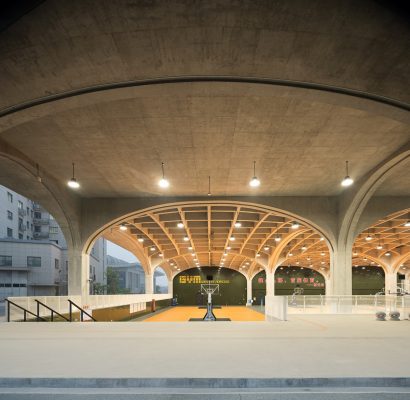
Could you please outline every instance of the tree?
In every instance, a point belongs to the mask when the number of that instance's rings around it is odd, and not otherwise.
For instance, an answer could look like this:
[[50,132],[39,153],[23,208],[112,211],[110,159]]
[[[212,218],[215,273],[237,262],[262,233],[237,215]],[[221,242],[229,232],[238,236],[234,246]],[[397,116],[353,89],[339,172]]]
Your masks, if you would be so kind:
[[106,273],[107,283],[107,294],[117,294],[120,292],[119,281],[119,275],[118,271],[116,271],[111,267],[107,267]]

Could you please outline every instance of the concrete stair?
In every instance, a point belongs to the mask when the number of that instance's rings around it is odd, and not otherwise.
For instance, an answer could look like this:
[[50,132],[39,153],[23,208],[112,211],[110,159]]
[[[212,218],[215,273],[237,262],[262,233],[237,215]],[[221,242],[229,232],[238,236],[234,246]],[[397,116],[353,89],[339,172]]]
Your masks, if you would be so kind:
[[309,400],[399,400],[410,399],[410,378],[334,378],[272,379],[231,379],[227,378],[199,379],[184,379],[180,378],[162,379],[102,379],[93,378],[89,379],[75,378],[54,379],[40,378],[27,379],[21,378],[1,378],[0,383],[0,399],[15,400],[83,399],[88,400],[127,400],[131,399],[148,400],[273,400],[294,400],[298,399]]

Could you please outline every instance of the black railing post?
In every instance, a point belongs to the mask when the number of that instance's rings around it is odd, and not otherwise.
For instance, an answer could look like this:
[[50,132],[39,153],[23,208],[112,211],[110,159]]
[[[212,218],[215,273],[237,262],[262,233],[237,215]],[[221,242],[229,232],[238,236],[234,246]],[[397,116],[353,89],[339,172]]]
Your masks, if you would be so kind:
[[7,321],[10,322],[10,303],[11,302],[7,301]]
[[37,323],[39,321],[40,311],[40,306],[38,302],[37,303],[37,321],[36,319]]
[[51,322],[53,322],[53,316],[54,312],[52,310],[51,312]]
[[26,310],[24,310],[24,322],[26,322]]
[[69,319],[71,323],[72,321],[72,305],[70,301],[69,302]]

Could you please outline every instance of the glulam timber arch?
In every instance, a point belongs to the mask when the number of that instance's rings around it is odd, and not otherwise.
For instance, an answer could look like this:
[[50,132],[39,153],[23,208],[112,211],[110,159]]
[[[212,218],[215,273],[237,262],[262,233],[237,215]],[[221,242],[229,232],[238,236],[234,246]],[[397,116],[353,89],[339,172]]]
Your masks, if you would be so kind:
[[384,269],[386,275],[389,273],[393,274],[397,273],[406,274],[410,268],[410,226],[406,226],[410,221],[410,208],[408,208],[384,217],[365,229],[357,235],[353,247],[353,265],[380,266]]
[[[321,249],[328,254],[331,241],[315,223],[292,213],[253,203],[227,201],[206,201],[182,202],[167,204],[137,211],[116,219],[97,231],[87,240],[84,251],[89,251],[97,238],[102,236],[133,252],[145,266],[148,275],[160,265],[170,276],[196,266],[219,266],[236,270],[248,277],[252,276],[258,267],[271,271],[276,267],[279,257],[290,245],[295,248],[294,252],[305,252],[308,248],[300,250],[304,245],[309,246],[307,253]],[[299,223],[298,227],[293,226],[295,221]],[[121,230],[122,225],[127,230]],[[320,247],[316,242],[320,242]]]

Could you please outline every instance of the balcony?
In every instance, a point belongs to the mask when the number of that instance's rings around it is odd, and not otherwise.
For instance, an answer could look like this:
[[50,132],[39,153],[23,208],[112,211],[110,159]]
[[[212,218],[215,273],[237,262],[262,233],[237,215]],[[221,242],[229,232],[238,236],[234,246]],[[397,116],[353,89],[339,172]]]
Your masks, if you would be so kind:
[[47,232],[34,232],[33,234],[34,238],[39,239],[45,239],[49,237],[49,233]]
[[26,216],[26,211],[23,209],[19,208],[18,211],[18,215],[23,217]]
[[33,220],[33,224],[38,225],[48,225],[49,223],[49,219],[47,218],[34,218]]
[[36,211],[41,211],[41,206],[39,204],[35,203],[33,203],[33,209]]
[[20,224],[19,223],[18,230],[21,232],[25,232],[27,229],[26,225]]

